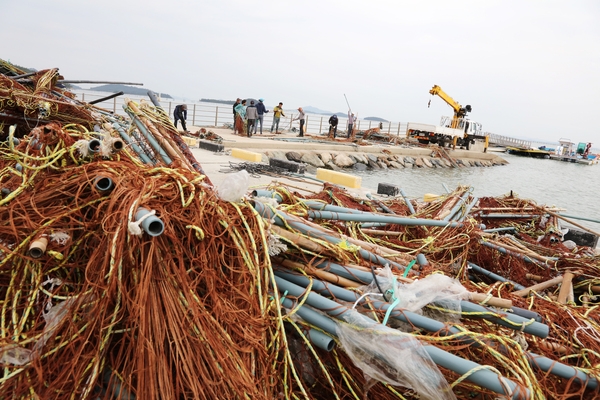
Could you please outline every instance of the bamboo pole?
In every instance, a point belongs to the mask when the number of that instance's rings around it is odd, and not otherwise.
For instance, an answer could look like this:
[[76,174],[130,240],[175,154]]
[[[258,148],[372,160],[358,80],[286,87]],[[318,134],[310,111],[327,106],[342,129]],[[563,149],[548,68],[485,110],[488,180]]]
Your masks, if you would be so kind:
[[574,221],[554,212],[542,207],[539,207],[546,212],[551,215],[559,218],[587,232],[595,235],[600,237],[600,233],[594,231]]
[[300,247],[319,254],[327,254],[332,255],[334,252],[324,246],[293,232],[290,232],[280,227],[275,225],[271,225],[270,229],[277,235],[294,243]]
[[573,277],[574,279],[574,274],[570,272],[565,272],[563,277],[562,282],[558,296],[558,302],[562,304],[566,304],[568,300],[572,295],[571,293],[573,289],[572,283]]
[[296,269],[300,269],[325,281],[330,282],[343,287],[358,287],[363,286],[363,284],[337,275],[328,271],[298,262],[287,259],[277,257],[272,260],[288,268]]
[[541,283],[540,283],[518,291],[512,292],[513,295],[521,297],[526,297],[530,292],[535,291],[540,291],[562,283],[563,279],[563,275]]

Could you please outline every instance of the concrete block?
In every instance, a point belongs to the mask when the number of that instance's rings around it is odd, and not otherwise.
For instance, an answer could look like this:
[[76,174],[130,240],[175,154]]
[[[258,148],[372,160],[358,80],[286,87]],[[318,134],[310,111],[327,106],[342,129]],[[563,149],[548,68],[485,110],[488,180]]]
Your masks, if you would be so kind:
[[291,172],[302,174],[306,171],[306,165],[292,161],[276,158],[269,158],[269,165],[272,166],[282,168],[287,170]]
[[569,231],[564,235],[563,240],[570,240],[574,242],[579,246],[585,246],[590,247],[594,249],[598,243],[598,236],[584,231],[579,229],[569,227]]
[[378,185],[377,194],[383,194],[391,196],[397,196],[400,192],[400,188],[396,185],[385,183],[379,183]]
[[254,162],[261,162],[262,160],[262,155],[259,153],[253,152],[246,150],[241,149],[233,148],[231,152],[231,156],[249,161]]
[[360,188],[362,183],[362,178],[348,174],[336,171],[328,170],[329,169],[318,168],[316,175],[317,179],[344,186],[352,188]]
[[198,146],[198,141],[197,139],[184,136],[182,136],[183,141],[190,147],[194,147]]
[[199,140],[199,148],[209,150],[209,151],[220,152],[224,151],[224,145],[210,141],[204,140]]

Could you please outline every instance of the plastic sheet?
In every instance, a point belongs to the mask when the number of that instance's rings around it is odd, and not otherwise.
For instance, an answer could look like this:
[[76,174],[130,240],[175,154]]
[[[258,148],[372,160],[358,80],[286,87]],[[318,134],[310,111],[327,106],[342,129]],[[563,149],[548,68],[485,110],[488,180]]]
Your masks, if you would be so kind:
[[377,276],[377,284],[375,280],[362,292],[379,292],[379,287],[386,294],[386,298],[390,303],[394,301],[393,296],[398,299],[397,306],[415,313],[422,314],[425,306],[432,303],[441,308],[451,311],[450,315],[458,317],[461,310],[460,301],[468,298],[468,292],[461,284],[458,280],[449,277],[441,274],[432,274],[422,279],[418,279],[411,283],[403,283],[396,281],[389,267],[385,267]]
[[245,169],[237,172],[232,173],[219,184],[217,186],[217,191],[220,198],[225,201],[234,202],[240,202],[248,190],[249,180],[249,174]]
[[354,311],[344,314],[345,323],[341,322],[337,324],[337,334],[344,350],[352,360],[356,366],[362,370],[367,380],[366,392],[377,380],[395,386],[406,387],[416,392],[421,399],[444,400],[456,399],[449,385],[418,339],[410,335],[374,322]]

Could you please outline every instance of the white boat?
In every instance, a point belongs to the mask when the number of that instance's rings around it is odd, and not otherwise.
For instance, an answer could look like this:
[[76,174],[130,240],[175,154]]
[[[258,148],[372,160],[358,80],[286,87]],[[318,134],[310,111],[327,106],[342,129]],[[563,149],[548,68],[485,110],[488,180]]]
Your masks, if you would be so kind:
[[584,164],[589,165],[598,164],[598,155],[590,153],[592,143],[579,142],[577,145],[569,139],[561,138],[559,141],[559,145],[554,152],[550,154],[550,159],[554,160]]

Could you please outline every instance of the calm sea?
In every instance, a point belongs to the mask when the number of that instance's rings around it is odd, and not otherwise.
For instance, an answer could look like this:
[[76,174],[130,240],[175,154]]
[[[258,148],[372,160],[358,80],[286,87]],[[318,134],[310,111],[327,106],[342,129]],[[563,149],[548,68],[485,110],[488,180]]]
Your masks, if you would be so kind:
[[[402,188],[409,198],[423,198],[424,193],[445,194],[444,183],[451,191],[460,185],[471,186],[475,197],[507,195],[511,190],[521,198],[534,200],[539,205],[555,206],[566,209],[563,213],[600,221],[600,164],[586,165],[550,160],[530,158],[498,153],[503,158],[510,163],[503,166],[459,168],[419,168],[352,172],[356,175],[362,176],[362,187],[376,193],[378,184],[382,182],[397,185]],[[581,220],[575,220],[580,224],[600,233],[600,224]]]

